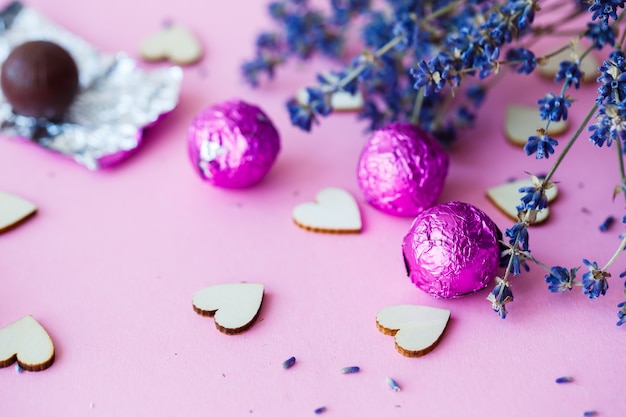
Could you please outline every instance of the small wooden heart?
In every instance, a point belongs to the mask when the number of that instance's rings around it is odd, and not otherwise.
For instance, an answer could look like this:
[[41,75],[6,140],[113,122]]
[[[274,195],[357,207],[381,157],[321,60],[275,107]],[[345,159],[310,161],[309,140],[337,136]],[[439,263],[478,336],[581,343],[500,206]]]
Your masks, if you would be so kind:
[[51,366],[54,360],[55,353],[53,344],[51,339],[46,330],[30,315],[22,318],[0,329],[0,368],[7,367],[17,361],[20,367],[25,370],[32,371],[41,371],[46,369]]
[[[551,57],[545,62],[540,64],[537,68],[537,73],[543,77],[553,80],[560,68],[560,63],[563,61],[571,61],[579,58],[586,48],[582,45],[576,45],[573,50],[568,48]],[[582,82],[587,83],[595,82],[599,74],[598,68],[600,64],[593,54],[585,54],[585,58],[581,62],[579,68],[583,75],[582,78]]]
[[35,214],[37,210],[36,206],[30,202],[14,195],[0,191],[0,233],[11,229]]
[[[534,107],[518,105],[509,105],[506,110],[504,129],[506,138],[513,144],[522,147],[526,145],[529,137],[537,135],[537,130],[546,126],[546,121],[541,119],[538,108]],[[553,136],[557,136],[566,132],[569,126],[568,121],[563,120],[556,122],[550,122],[546,134]]]
[[200,43],[192,33],[184,26],[174,24],[166,27],[161,31],[146,39],[140,46],[140,54],[146,60],[153,61],[168,60],[176,64],[185,65],[191,64],[197,62],[202,56],[202,47]]
[[316,203],[309,202],[300,204],[294,208],[292,215],[294,222],[300,227],[310,231],[330,233],[360,233],[362,229],[362,224],[361,217],[358,205],[352,195],[346,191],[340,188],[329,187],[322,190],[316,195]]
[[[519,188],[530,187],[534,185],[531,179],[524,180],[519,180],[507,183],[497,186],[488,189],[486,195],[491,202],[505,214],[513,220],[518,220],[518,211],[516,207],[520,204],[520,199],[523,194],[519,192]],[[538,212],[534,224],[539,224],[545,222],[549,216],[549,208],[544,208]],[[558,197],[558,191],[556,185],[554,185],[545,191],[548,202],[551,202]]]
[[214,317],[216,327],[219,331],[230,335],[240,333],[250,328],[258,316],[262,302],[264,293],[264,288],[263,284],[251,283],[234,283],[230,284],[222,284],[216,285],[197,291],[194,295],[192,300],[194,311],[203,316]]
[[[362,110],[364,103],[364,98],[362,93],[358,90],[354,95],[346,91],[338,91],[331,94],[330,103],[332,109],[336,112],[356,112]],[[309,102],[309,95],[306,88],[302,88],[296,92],[296,100],[301,104],[306,106]],[[330,73],[326,73],[321,75],[327,80],[331,82],[336,82],[340,79],[334,74]]]
[[438,343],[446,327],[450,317],[450,310],[417,305],[394,305],[383,308],[379,311],[376,318],[378,329],[385,334],[394,336],[396,349],[403,355],[409,357],[417,357],[425,355],[434,349]]

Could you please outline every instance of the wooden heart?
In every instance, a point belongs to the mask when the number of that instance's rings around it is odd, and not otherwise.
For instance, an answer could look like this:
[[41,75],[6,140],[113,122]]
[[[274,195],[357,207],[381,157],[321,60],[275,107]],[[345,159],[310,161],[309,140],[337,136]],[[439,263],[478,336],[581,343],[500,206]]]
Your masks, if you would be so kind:
[[[509,105],[506,110],[504,129],[506,138],[512,143],[521,147],[525,146],[529,137],[537,135],[537,130],[546,126],[546,121],[541,119],[538,108],[534,107],[518,105]],[[565,119],[557,122],[550,122],[546,134],[553,136],[557,136],[567,131],[569,124]]]
[[[364,97],[360,91],[356,91],[356,93],[352,94],[346,91],[338,91],[331,94],[330,101],[331,108],[336,112],[354,112],[361,111],[364,105]],[[306,88],[302,88],[296,92],[296,99],[300,104],[307,105],[309,102],[309,95]],[[321,75],[327,80],[331,82],[336,82],[339,80],[336,74],[329,73],[325,73]]]
[[264,288],[263,284],[251,283],[232,283],[215,285],[198,291],[194,294],[192,302],[194,310],[199,314],[205,316],[214,317],[216,327],[222,332],[228,334],[235,334],[243,332],[252,326],[258,315],[263,300]]
[[[531,179],[519,180],[507,183],[497,186],[488,189],[486,194],[489,200],[505,214],[513,220],[518,220],[518,212],[516,207],[520,204],[520,199],[523,195],[519,191],[520,188],[534,186]],[[545,222],[549,216],[549,207],[538,212],[535,222],[532,224],[539,224]],[[556,185],[554,185],[545,191],[549,203],[558,197],[558,191]]]
[[171,62],[182,65],[192,64],[198,61],[202,55],[202,47],[200,43],[188,29],[180,25],[171,25],[166,27],[161,31],[146,39],[140,46],[140,53],[143,58],[150,61],[170,60]]
[[[537,68],[537,73],[546,78],[553,80],[560,68],[560,63],[565,60],[570,61],[574,59],[578,59],[586,48],[586,46],[578,44],[574,48],[573,54],[571,49],[566,49],[551,57],[545,62],[540,63]],[[587,54],[580,64],[580,70],[582,73],[582,82],[587,83],[595,82],[599,74],[598,68],[600,64],[593,54]]]
[[316,195],[316,203],[309,202],[301,204],[295,207],[292,213],[293,220],[299,226],[307,230],[318,232],[335,233],[360,233],[362,229],[362,223],[359,208],[355,200],[350,193],[342,189],[330,187],[322,190]]
[[376,318],[378,329],[383,333],[394,336],[396,349],[403,355],[409,357],[418,357],[426,354],[433,350],[439,341],[446,327],[450,317],[450,310],[417,305],[394,305],[383,308],[379,311]]
[[16,226],[36,213],[37,209],[35,205],[28,201],[14,195],[0,191],[0,233],[4,232]]
[[46,330],[30,315],[22,318],[0,329],[0,368],[7,367],[17,361],[20,367],[25,370],[32,371],[41,371],[46,369],[52,365],[55,353],[53,344],[51,339]]

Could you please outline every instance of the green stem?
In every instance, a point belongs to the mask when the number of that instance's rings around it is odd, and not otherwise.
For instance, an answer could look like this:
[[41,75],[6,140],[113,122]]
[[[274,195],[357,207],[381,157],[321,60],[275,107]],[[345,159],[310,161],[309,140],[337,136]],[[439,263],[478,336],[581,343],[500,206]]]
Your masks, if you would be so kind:
[[410,121],[411,124],[417,125],[419,124],[420,112],[423,103],[424,97],[424,89],[420,88],[416,95],[415,103],[413,109]]
[[538,60],[544,59],[548,59],[553,57],[571,48],[570,44],[568,42],[568,44],[554,51],[539,58]]
[[[367,61],[362,63],[358,66],[350,71],[338,84],[338,88],[342,89],[367,68],[373,64],[373,58],[371,61]],[[404,35],[398,35],[386,44],[373,53],[374,58],[378,58],[388,52],[404,38]]]
[[607,268],[608,268],[615,262],[618,257],[623,251],[626,246],[626,235],[622,240],[620,245],[611,258],[605,265],[601,270],[601,271],[605,272]]
[[[508,277],[510,273],[510,270],[512,266],[514,257],[514,254],[512,253],[508,261],[505,272],[502,278],[503,281],[508,281]],[[516,238],[515,244],[513,245],[517,246],[518,243]]]
[[553,37],[574,37],[578,36],[581,32],[581,31],[582,30],[576,29],[557,31],[556,30],[548,32],[541,32],[541,28],[536,32],[539,32],[535,35],[549,35]]
[[533,256],[529,254],[528,256],[527,254],[527,259],[531,260],[533,262],[545,270],[549,273],[551,272],[551,267],[550,267],[537,259]]
[[505,272],[502,278],[503,281],[508,281],[508,277],[510,273],[510,270],[512,266],[513,260],[513,254],[511,254],[508,262],[506,268]]
[[580,55],[579,60],[581,61],[595,48],[593,47],[595,46],[591,45]]
[[427,22],[435,19],[453,10],[462,3],[463,3],[464,0],[458,0],[445,6],[437,10],[428,16],[424,18],[424,21]]
[[[505,272],[502,278],[505,281],[509,280],[508,279],[515,255],[515,251],[519,248],[519,237],[520,235],[518,234],[514,242],[511,246],[511,250],[512,252],[510,255],[506,268]],[[505,243],[506,246],[510,245]],[[525,219],[521,220],[525,222]]]
[[[622,49],[624,41],[626,37],[626,28],[622,33],[619,42],[615,45],[615,49],[619,50]],[[617,21],[613,24],[613,27],[617,26],[617,22],[618,24],[622,19],[623,18],[626,11],[622,11],[618,17]]]
[[620,186],[622,189],[625,197],[626,199],[626,190],[623,186],[626,180],[626,174],[624,164],[623,155],[623,151],[622,147],[621,140],[620,138],[617,138],[616,143],[617,154],[618,158],[618,162],[620,177]]
[[624,165],[623,156],[623,152],[621,142],[620,140],[616,140],[618,155],[618,161],[620,173],[620,177],[622,182],[626,179],[626,175]]
[[548,183],[563,160],[571,148],[585,128],[588,123],[595,113],[598,107],[598,104],[594,104],[594,105],[586,116],[584,120],[580,125],[574,134],[565,147],[562,153],[558,157],[554,164],[542,182],[542,186],[544,186]]
[[404,38],[404,35],[398,35],[393,39],[385,45],[378,49],[374,54],[374,55],[377,59],[386,53],[390,50]]

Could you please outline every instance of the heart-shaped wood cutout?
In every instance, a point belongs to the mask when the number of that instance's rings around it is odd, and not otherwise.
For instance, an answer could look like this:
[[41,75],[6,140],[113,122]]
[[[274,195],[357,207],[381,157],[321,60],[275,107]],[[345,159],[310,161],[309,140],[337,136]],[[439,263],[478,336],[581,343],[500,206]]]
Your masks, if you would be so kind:
[[340,188],[329,187],[322,190],[316,195],[316,203],[309,202],[300,204],[294,208],[292,215],[294,222],[300,227],[310,231],[330,233],[360,233],[362,229],[362,224],[361,217],[358,205],[352,195],[346,191]]
[[[354,112],[362,110],[364,103],[364,97],[360,91],[356,91],[356,93],[352,94],[346,91],[338,91],[331,94],[330,103],[332,109],[336,112]],[[301,104],[306,106],[309,102],[309,95],[306,88],[302,88],[296,92],[296,100]],[[336,74],[329,73],[325,73],[321,75],[331,83],[336,83],[339,79]]]
[[55,353],[53,344],[51,339],[46,330],[30,315],[22,318],[0,329],[0,368],[7,367],[17,361],[20,367],[25,370],[32,371],[41,371],[46,369],[52,365]]
[[[363,95],[359,92],[353,94],[343,91],[339,91],[331,94],[330,103],[331,108],[336,112],[357,112],[363,109],[364,103]],[[306,89],[304,88],[297,91],[296,96],[296,100],[301,104],[306,106],[309,102],[309,95]]]
[[[506,111],[504,129],[506,138],[513,144],[522,147],[526,146],[529,136],[537,136],[537,130],[546,126],[546,121],[541,119],[538,108],[534,107],[518,105],[509,105]],[[546,133],[551,136],[557,136],[566,132],[569,125],[568,121],[563,120],[556,122],[550,122]]]
[[[560,63],[565,60],[570,61],[574,59],[578,59],[586,48],[586,46],[578,45],[574,47],[574,54],[571,49],[566,49],[551,57],[544,63],[540,64],[537,68],[537,73],[546,78],[553,80],[560,68]],[[593,54],[587,54],[580,64],[579,68],[583,75],[582,78],[582,82],[587,83],[595,82],[599,74],[599,65],[598,61]]]
[[409,357],[417,357],[425,355],[434,349],[438,343],[446,327],[450,317],[450,310],[417,305],[394,305],[383,308],[379,311],[376,318],[378,329],[385,334],[394,336],[396,349],[403,355]]
[[185,65],[191,64],[197,62],[202,56],[202,47],[200,43],[192,33],[188,29],[183,26],[174,24],[166,27],[161,31],[146,39],[140,46],[140,54],[146,60],[153,61],[168,60],[176,64]]
[[253,283],[233,283],[231,284],[222,284],[216,285],[197,291],[194,295],[192,300],[194,311],[203,316],[214,317],[216,327],[222,332],[229,335],[240,333],[251,327],[258,315],[263,300],[264,288],[263,284]]
[[37,209],[35,205],[28,201],[14,195],[0,191],[0,233],[8,230],[16,226],[36,213]]
[[[486,195],[491,202],[505,214],[513,220],[518,221],[518,211],[516,207],[520,204],[520,199],[523,195],[519,191],[520,188],[534,186],[531,179],[519,180],[507,183],[497,186],[488,189]],[[534,224],[539,224],[545,222],[549,216],[549,207],[538,211]],[[554,185],[545,191],[548,202],[551,202],[558,197],[558,191],[556,185]]]

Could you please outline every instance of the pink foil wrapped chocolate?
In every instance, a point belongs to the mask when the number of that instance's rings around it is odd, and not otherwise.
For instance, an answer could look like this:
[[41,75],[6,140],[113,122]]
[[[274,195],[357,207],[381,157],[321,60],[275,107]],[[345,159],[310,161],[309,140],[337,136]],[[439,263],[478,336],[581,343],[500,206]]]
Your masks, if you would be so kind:
[[425,210],[416,217],[403,241],[402,249],[408,276],[416,286],[430,295],[440,298],[453,298],[472,293],[485,288],[497,273],[499,257],[498,229],[491,219],[482,211],[470,204],[461,202],[451,202],[434,206]]
[[203,180],[221,188],[244,188],[254,185],[264,177],[273,165],[280,150],[279,134],[266,114],[257,107],[239,100],[232,100],[211,106],[198,114],[189,127],[188,138],[188,150],[193,167]]
[[448,171],[449,157],[443,148],[429,133],[414,125],[407,123],[393,123],[375,131],[364,146],[358,165],[358,183],[367,201],[376,208],[386,213],[399,216],[414,216],[435,203],[441,194]]

